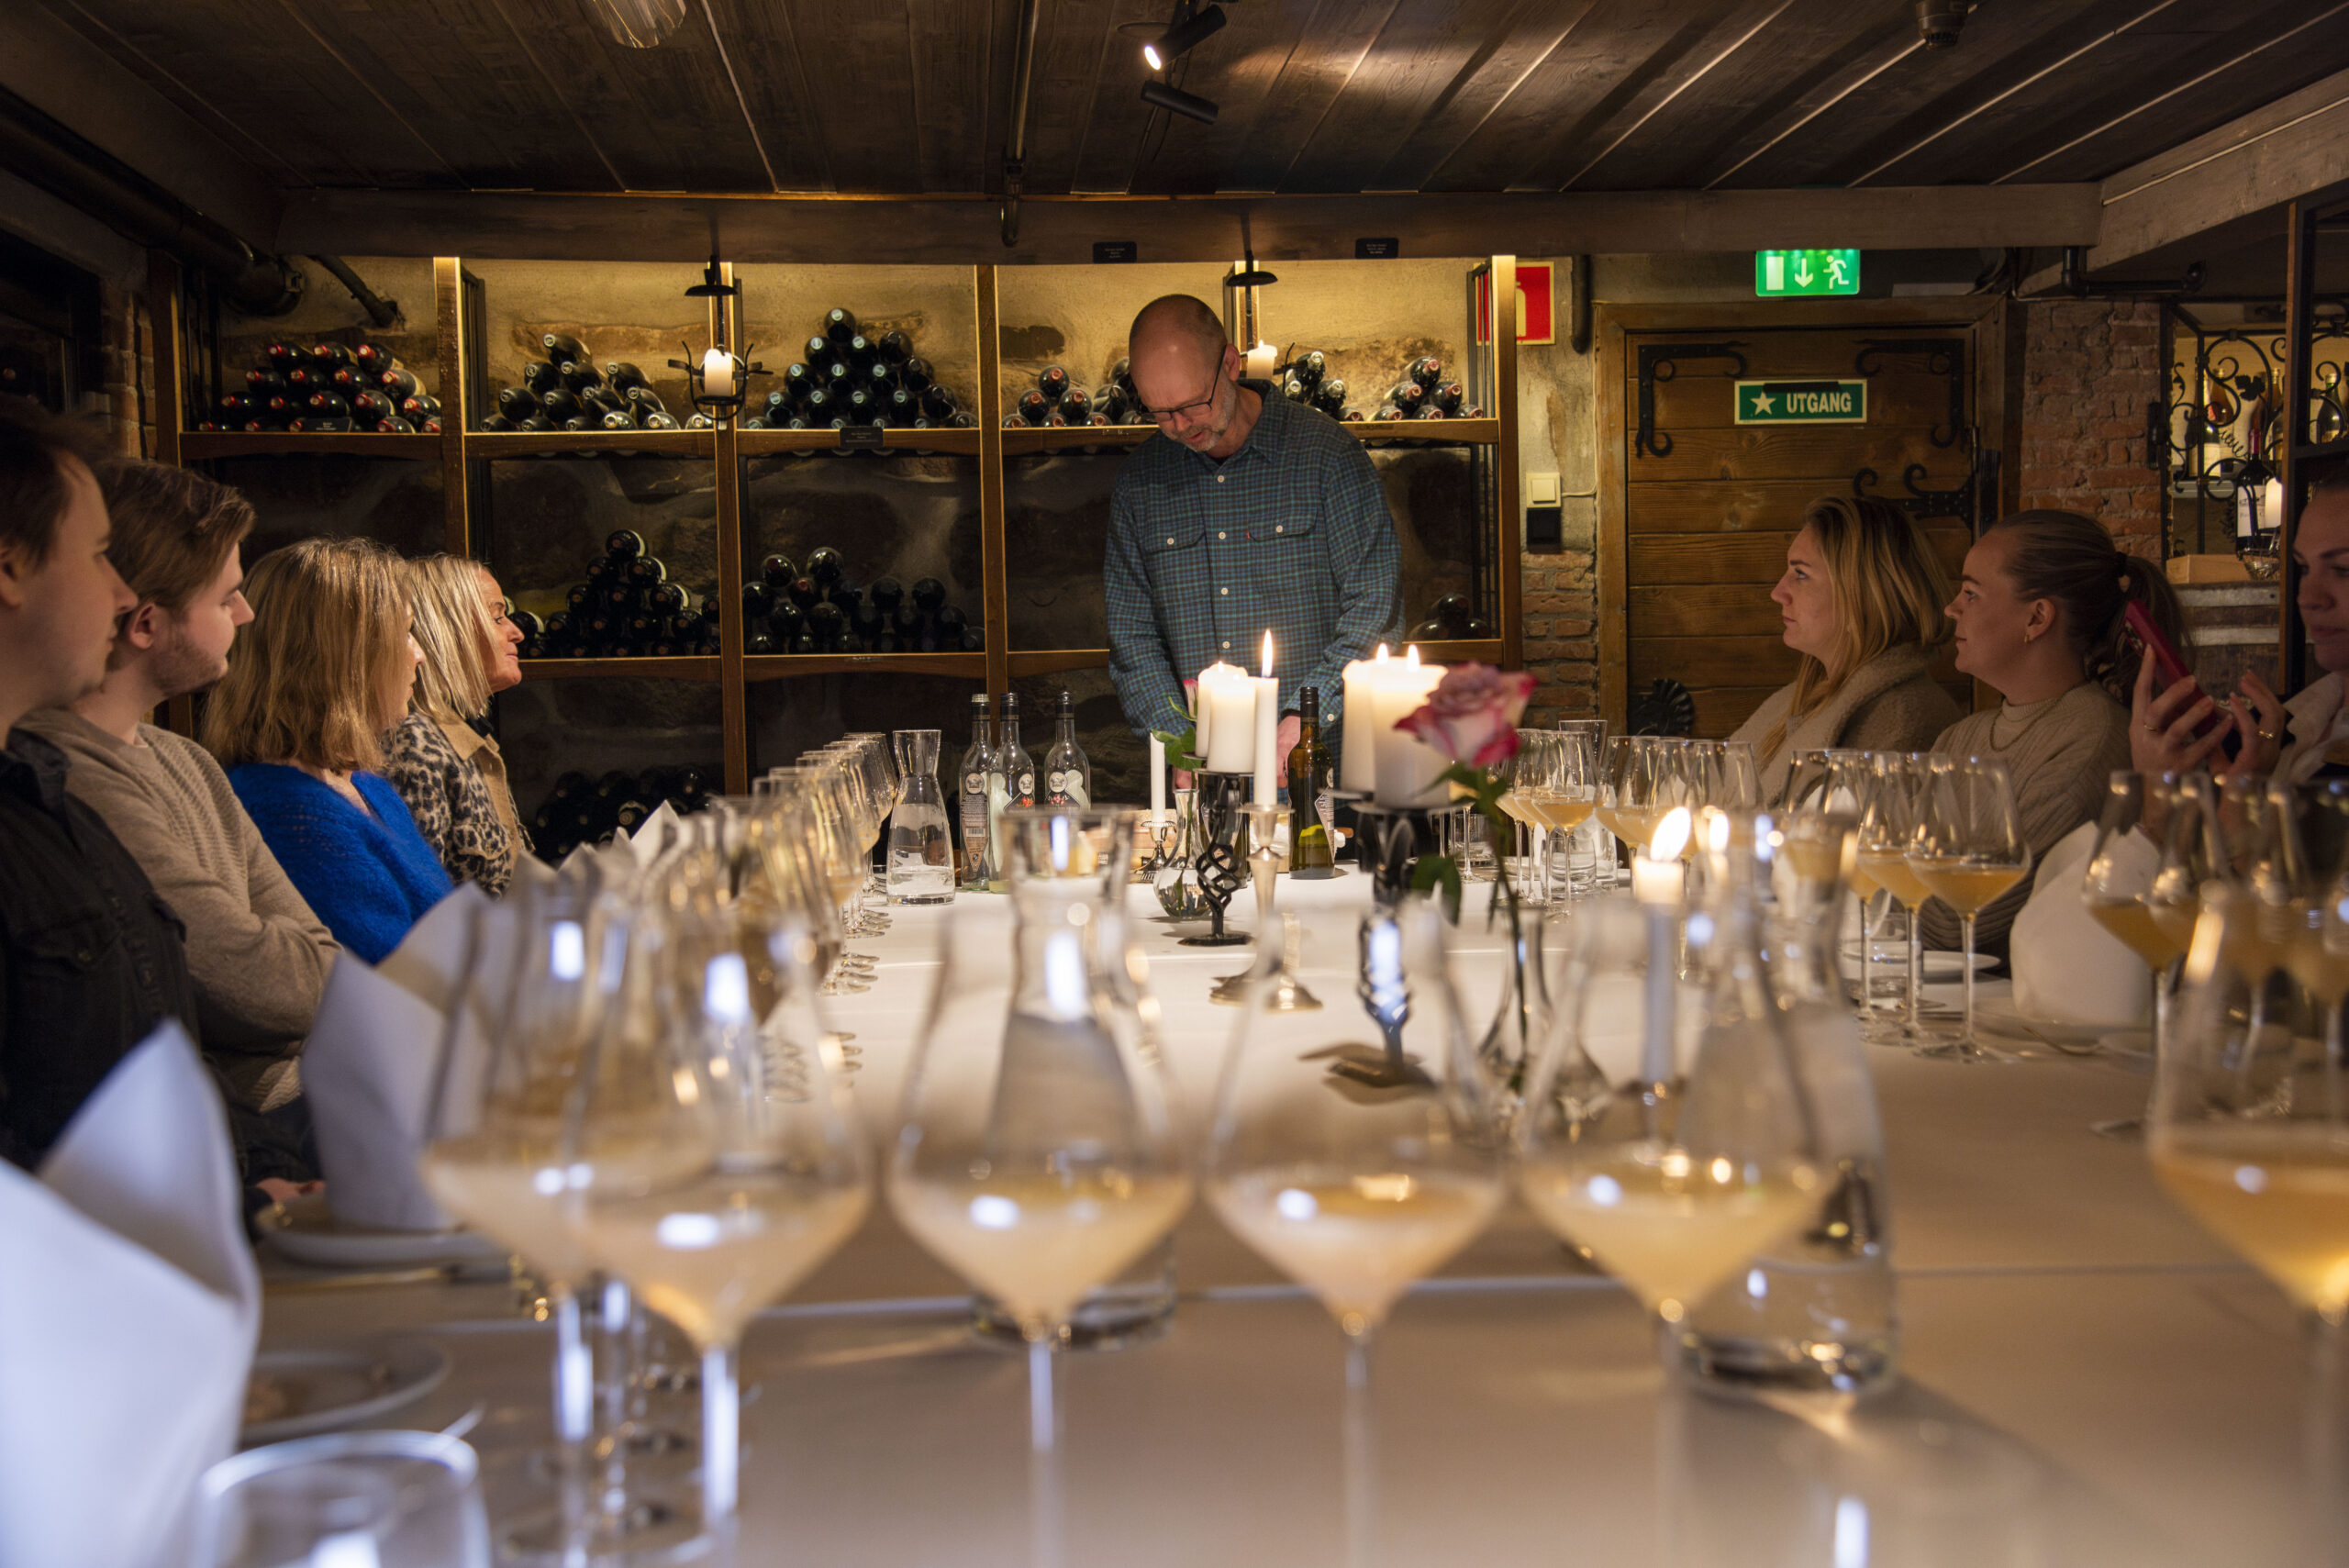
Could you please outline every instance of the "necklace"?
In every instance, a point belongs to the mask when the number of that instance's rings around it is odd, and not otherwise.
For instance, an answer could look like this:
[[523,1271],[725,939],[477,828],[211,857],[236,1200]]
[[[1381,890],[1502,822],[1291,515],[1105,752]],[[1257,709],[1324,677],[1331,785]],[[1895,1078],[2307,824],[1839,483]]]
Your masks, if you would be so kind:
[[1999,734],[1999,720],[2006,715],[2005,706],[1993,713],[1989,738],[1993,751],[2003,752],[2015,746],[2060,703],[2064,693],[2054,697],[2044,699],[2038,706],[2039,711],[2032,715],[2012,736],[2002,739]]

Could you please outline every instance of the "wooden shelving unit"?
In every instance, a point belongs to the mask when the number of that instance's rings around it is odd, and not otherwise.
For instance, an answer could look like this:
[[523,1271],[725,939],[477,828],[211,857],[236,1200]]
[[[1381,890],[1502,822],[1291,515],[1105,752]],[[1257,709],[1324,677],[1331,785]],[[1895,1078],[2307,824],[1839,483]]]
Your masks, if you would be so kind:
[[[187,432],[180,402],[187,384],[179,283],[174,270],[161,265],[150,282],[157,314],[157,379],[167,406],[158,422],[158,458],[174,463],[254,457],[352,456],[439,462],[445,515],[445,549],[473,555],[485,462],[495,460],[663,456],[714,464],[719,602],[724,607],[719,654],[666,658],[529,660],[528,679],[657,679],[719,684],[728,792],[749,788],[748,692],[751,684],[861,672],[918,674],[979,681],[997,698],[1019,677],[1107,666],[1107,648],[1022,649],[1010,646],[1008,528],[1007,460],[1044,454],[1127,451],[1155,433],[1150,426],[1003,428],[992,400],[1001,379],[996,267],[968,269],[981,408],[975,429],[888,429],[881,454],[929,453],[972,460],[976,467],[985,647],[984,652],[746,654],[741,617],[748,461],[841,450],[838,432],[737,429],[534,434],[482,432],[470,428],[484,383],[477,354],[481,287],[456,256],[434,261],[440,394],[445,411],[440,434],[261,435]],[[1438,421],[1357,422],[1344,427],[1368,445],[1491,448],[1489,517],[1497,638],[1420,645],[1428,658],[1520,662],[1518,556],[1514,258],[1496,257],[1475,267],[1489,276],[1504,318],[1470,357],[1491,417]],[[741,342],[739,297],[733,340]]]

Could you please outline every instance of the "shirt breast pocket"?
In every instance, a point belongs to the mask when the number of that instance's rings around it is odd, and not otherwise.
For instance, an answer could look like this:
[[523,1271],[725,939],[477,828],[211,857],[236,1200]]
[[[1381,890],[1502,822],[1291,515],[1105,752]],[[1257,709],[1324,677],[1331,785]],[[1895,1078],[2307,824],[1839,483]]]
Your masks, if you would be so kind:
[[1207,567],[1206,553],[1202,546],[1205,534],[1205,524],[1161,525],[1141,538],[1141,553],[1143,569],[1154,592],[1161,595],[1205,582]]
[[7,921],[11,981],[25,1017],[73,1017],[89,1010],[94,999],[91,990],[93,979],[115,959],[120,937],[114,922],[98,907],[84,906],[60,910],[53,907],[13,912]]

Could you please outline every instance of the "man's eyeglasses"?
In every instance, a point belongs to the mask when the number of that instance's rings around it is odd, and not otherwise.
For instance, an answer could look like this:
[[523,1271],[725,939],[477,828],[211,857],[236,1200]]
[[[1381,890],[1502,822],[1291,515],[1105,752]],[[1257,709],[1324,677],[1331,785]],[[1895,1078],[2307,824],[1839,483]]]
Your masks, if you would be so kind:
[[1158,423],[1163,424],[1181,420],[1186,417],[1203,412],[1210,408],[1220,385],[1223,375],[1221,361],[1219,360],[1214,378],[1207,394],[1200,399],[1176,406],[1162,409],[1144,407],[1142,411]]

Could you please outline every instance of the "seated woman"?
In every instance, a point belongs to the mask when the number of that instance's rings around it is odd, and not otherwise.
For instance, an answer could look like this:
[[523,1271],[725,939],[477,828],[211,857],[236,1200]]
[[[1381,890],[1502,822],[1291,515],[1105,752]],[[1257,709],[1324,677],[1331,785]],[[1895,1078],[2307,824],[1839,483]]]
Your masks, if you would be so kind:
[[[2085,516],[2055,510],[2033,510],[2001,518],[1980,537],[1967,554],[1958,592],[1947,609],[1955,628],[1956,667],[1999,692],[2003,705],[1957,720],[1936,740],[1934,751],[2003,761],[2009,774],[2020,828],[2037,864],[2062,838],[2097,817],[2110,773],[2131,766],[2129,710],[2123,704],[2136,673],[2137,653],[2124,626],[2127,606],[2139,605],[2174,646],[2188,649],[2179,604],[2159,566],[2120,550],[2099,525]],[[2009,931],[2032,886],[2029,880],[1982,909],[1976,922],[1977,951],[2004,959]],[[1958,917],[1937,899],[1924,906],[1924,939],[1936,948],[1960,945]]]
[[414,607],[414,635],[424,654],[409,711],[386,741],[385,776],[407,805],[418,829],[453,882],[472,881],[492,897],[503,895],[510,881],[518,857],[528,850],[495,740],[474,728],[472,721],[488,714],[490,695],[519,683],[518,631],[507,617],[502,592],[486,569],[468,560],[441,553],[406,563]]
[[1773,800],[1784,790],[1796,751],[1834,747],[1901,751],[1920,750],[1960,717],[1961,707],[1932,677],[1930,663],[1951,637],[1942,606],[1950,595],[1947,576],[1926,538],[1904,511],[1879,499],[1829,496],[1812,503],[1787,550],[1787,569],[1770,595],[1781,607],[1785,643],[1802,657],[1797,679],[1770,695],[1730,739],[1753,744],[1760,762],[1763,799]]
[[253,565],[244,587],[254,618],[229,655],[228,673],[208,699],[202,739],[228,773],[229,784],[296,889],[344,948],[374,963],[396,948],[415,921],[450,891],[452,884],[396,792],[376,773],[384,736],[405,714],[420,654],[409,631],[409,600],[398,557],[369,540],[312,539],[273,551]]

